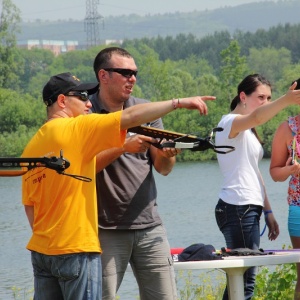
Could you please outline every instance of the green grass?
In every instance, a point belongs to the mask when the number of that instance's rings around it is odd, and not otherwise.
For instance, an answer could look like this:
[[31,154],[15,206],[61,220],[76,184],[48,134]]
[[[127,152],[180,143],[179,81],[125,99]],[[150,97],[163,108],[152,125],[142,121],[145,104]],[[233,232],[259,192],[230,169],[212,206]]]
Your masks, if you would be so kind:
[[[294,290],[297,277],[296,274],[296,264],[283,264],[269,268],[265,266],[258,268],[258,273],[256,277],[256,282],[254,294],[252,300],[294,300]],[[177,274],[178,286],[178,294],[179,300],[221,300],[225,286],[226,278],[222,271],[216,275],[217,270],[205,273],[195,277],[191,271],[181,272]]]
[[[221,300],[226,282],[226,277],[224,271],[218,270],[197,272],[198,271],[176,271],[176,277],[179,300]],[[268,268],[267,266],[259,267],[257,276],[256,277],[256,284],[254,294],[252,300],[294,300],[294,289],[296,281],[296,264],[282,264],[275,267]],[[19,288],[15,286],[11,288],[14,300],[33,300],[33,288]],[[122,300],[122,296],[117,296],[117,300]],[[135,299],[139,299],[138,294]]]
[[217,270],[212,270],[214,271],[202,272],[201,271],[200,275],[194,276],[192,271],[178,271],[177,276],[178,296],[180,300],[207,300],[222,299],[223,292],[225,287],[226,281],[225,272]]
[[33,288],[28,289],[26,288],[19,288],[14,286],[10,289],[12,290],[13,298],[13,299],[18,300],[33,300],[33,295],[34,291]]

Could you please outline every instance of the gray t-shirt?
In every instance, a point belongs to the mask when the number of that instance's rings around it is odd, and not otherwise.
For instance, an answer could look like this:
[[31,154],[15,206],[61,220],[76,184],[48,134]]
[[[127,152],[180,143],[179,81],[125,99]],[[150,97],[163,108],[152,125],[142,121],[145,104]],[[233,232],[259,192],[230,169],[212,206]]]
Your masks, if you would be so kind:
[[[99,227],[109,229],[140,229],[152,227],[163,223],[158,213],[156,200],[157,196],[157,191],[153,173],[153,166],[150,155],[149,150],[144,153],[126,153],[122,155],[103,170],[97,174],[97,188],[98,210]],[[98,94],[94,94],[90,98],[93,105],[92,112],[101,113],[108,113],[103,107],[98,99]],[[124,103],[124,109],[137,104],[149,102],[148,100],[131,97]],[[162,120],[158,119],[146,125],[158,128],[163,128]],[[128,135],[133,133],[126,133]]]

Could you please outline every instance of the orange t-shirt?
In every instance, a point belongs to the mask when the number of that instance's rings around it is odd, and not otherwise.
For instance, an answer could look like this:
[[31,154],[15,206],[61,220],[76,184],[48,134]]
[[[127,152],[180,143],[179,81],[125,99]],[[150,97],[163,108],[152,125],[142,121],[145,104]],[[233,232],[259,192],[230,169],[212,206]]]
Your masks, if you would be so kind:
[[22,177],[22,203],[27,206],[34,206],[33,234],[27,246],[30,250],[49,255],[85,252],[101,252],[98,236],[97,207],[95,179],[95,155],[101,151],[113,147],[120,147],[124,142],[127,131],[120,131],[120,125],[121,111],[104,115],[94,114],[79,116],[75,118],[59,118],[51,120],[42,126],[27,145],[21,157],[45,157],[60,156],[60,151],[63,150],[63,155],[70,163],[70,167],[64,171],[66,173],[84,176],[91,178],[93,182],[84,182],[71,177],[59,174],[54,170],[40,167],[31,170]]

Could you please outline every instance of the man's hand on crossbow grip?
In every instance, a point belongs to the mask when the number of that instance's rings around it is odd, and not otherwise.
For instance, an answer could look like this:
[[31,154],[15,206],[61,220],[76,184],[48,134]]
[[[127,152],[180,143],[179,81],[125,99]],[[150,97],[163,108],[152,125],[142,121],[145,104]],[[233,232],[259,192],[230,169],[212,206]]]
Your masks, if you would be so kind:
[[134,153],[138,153],[145,152],[149,149],[152,143],[157,143],[157,140],[154,138],[148,136],[136,134],[126,138],[125,142],[123,146],[124,152]]

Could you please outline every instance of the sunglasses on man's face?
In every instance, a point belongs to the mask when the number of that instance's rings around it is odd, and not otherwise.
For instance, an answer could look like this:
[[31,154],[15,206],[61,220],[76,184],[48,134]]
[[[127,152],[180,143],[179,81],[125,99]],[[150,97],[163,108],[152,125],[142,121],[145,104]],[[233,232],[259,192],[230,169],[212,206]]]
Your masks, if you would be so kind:
[[116,72],[127,78],[131,78],[134,75],[136,77],[138,72],[139,71],[135,70],[120,68],[104,68],[105,71],[112,72]]
[[78,97],[79,100],[84,101],[84,102],[89,100],[89,95],[87,91],[82,91],[84,92],[70,92],[64,96],[69,96]]

